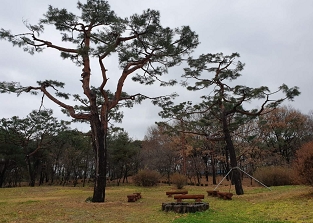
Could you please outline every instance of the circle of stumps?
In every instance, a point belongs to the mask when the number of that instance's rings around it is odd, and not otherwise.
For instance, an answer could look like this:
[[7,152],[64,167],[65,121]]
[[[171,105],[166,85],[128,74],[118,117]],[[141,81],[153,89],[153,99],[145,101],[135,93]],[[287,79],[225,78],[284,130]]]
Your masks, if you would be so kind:
[[191,213],[204,211],[209,209],[209,204],[205,202],[188,203],[182,202],[174,202],[170,203],[162,203],[162,211],[168,212],[169,211],[173,211],[177,213]]

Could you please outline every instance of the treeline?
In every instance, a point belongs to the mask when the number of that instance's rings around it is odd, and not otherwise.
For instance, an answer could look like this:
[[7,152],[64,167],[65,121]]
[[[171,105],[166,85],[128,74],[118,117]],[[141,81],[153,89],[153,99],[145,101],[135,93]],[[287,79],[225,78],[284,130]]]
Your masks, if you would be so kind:
[[[236,154],[237,162],[243,176],[243,172],[253,175],[258,170],[260,176],[261,170],[267,171],[265,167],[277,167],[277,174],[280,175],[281,166],[288,174],[294,171],[299,171],[295,174],[301,176],[299,170],[304,169],[308,172],[313,169],[313,161],[309,162],[309,157],[313,155],[313,147],[310,149],[306,148],[312,146],[313,136],[313,114],[306,115],[291,107],[284,106],[267,113],[266,111],[261,115],[250,119],[246,119],[245,122],[237,121],[236,125],[231,125],[232,138]],[[221,173],[224,177],[231,169],[230,161],[229,152],[222,136],[219,140],[218,136],[222,134],[219,130],[218,125],[213,120],[209,126],[206,122],[202,127],[201,124],[206,114],[196,114],[184,119],[184,122],[178,121],[174,121],[169,125],[163,125],[160,122],[158,127],[150,128],[146,137],[143,143],[146,165],[151,169],[157,170],[170,180],[171,175],[176,172],[186,175],[191,183],[200,184],[203,180],[208,181],[210,176],[212,176],[212,183],[216,185],[216,175]],[[234,116],[229,116],[228,123],[234,123],[238,117]],[[306,175],[303,177],[312,180],[311,176]],[[270,174],[276,174],[272,168]],[[212,140],[211,135],[214,135],[216,140]],[[307,156],[308,160],[303,159]],[[279,178],[284,176],[276,176]]]
[[[14,117],[0,120],[0,187],[7,187],[19,186],[23,183],[32,186],[45,184],[52,185],[71,185],[75,186],[79,183],[84,186],[94,179],[95,163],[93,148],[90,134],[70,129],[68,122],[56,120],[51,109],[41,111],[34,111],[25,118]],[[132,140],[127,133],[122,130],[111,130],[108,139],[107,182],[113,181],[118,185],[122,182],[128,182],[128,177],[137,174],[139,170],[146,169],[159,172],[169,182],[173,173],[179,173],[187,176],[190,183],[199,184],[204,181],[216,184],[216,174],[224,175],[230,171],[229,156],[224,141],[210,141],[205,134],[201,135],[189,132],[177,132],[173,131],[178,122],[173,122],[171,133],[163,125],[150,127],[143,141]],[[299,166],[298,151],[304,146],[307,151],[313,149],[307,148],[313,140],[313,114],[306,115],[291,107],[280,107],[275,110],[250,120],[234,130],[232,136],[237,155],[238,167],[252,175],[260,168],[271,166],[278,166],[292,169]],[[201,119],[201,116],[191,116],[191,120]],[[214,131],[215,127],[213,124],[210,131]]]
[[[91,136],[89,133],[84,133],[77,130],[73,130],[69,128],[69,122],[59,121],[54,117],[52,110],[44,110],[40,111],[33,111],[25,118],[14,117],[0,120],[0,187],[11,187],[20,186],[24,184],[31,186],[46,184],[51,185],[72,185],[76,186],[79,183],[85,186],[89,181],[93,182],[95,170],[95,162]],[[116,179],[125,181],[129,175],[137,173],[139,166],[138,154],[141,146],[141,142],[131,140],[127,133],[121,130],[111,131],[110,137],[107,139],[109,148],[108,152],[107,169],[108,170],[107,179],[110,180]]]

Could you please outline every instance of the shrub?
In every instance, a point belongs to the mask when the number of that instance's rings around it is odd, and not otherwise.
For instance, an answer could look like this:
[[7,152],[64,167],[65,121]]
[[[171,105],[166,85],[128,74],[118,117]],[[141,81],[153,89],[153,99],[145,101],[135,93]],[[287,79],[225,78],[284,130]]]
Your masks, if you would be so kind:
[[158,185],[156,184],[158,183],[160,178],[160,174],[156,171],[150,170],[141,170],[134,176],[133,177],[133,182],[138,186],[143,186],[145,187]]
[[296,153],[296,158],[294,161],[293,166],[297,174],[297,179],[299,183],[301,183],[313,186],[313,174],[312,176],[313,170],[313,141],[312,141],[303,145]]
[[178,173],[174,173],[171,177],[171,179],[172,183],[176,185],[177,189],[181,189],[187,184],[187,180],[186,176],[183,175]]
[[294,175],[294,171],[291,168],[278,166],[270,166],[266,167],[262,167],[257,169],[254,174],[254,178],[255,178],[267,186],[276,186],[289,185],[293,184]]

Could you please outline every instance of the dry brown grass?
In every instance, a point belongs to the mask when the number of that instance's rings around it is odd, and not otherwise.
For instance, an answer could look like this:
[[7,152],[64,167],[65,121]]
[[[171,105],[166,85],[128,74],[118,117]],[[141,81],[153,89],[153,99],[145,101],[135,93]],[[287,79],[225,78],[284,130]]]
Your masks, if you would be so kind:
[[[86,198],[92,195],[92,188],[76,188],[72,187],[68,188],[58,187],[37,187],[31,188],[27,187],[15,188],[4,188],[0,190],[0,210],[2,217],[1,222],[155,222],[155,215],[165,215],[160,210],[161,204],[158,199],[161,197],[166,198],[165,193],[161,187],[147,188],[141,188],[131,186],[127,187],[109,187],[106,191],[106,203],[91,203],[85,202]],[[126,195],[138,191],[142,192],[143,198],[134,203],[127,202]],[[175,214],[169,213],[163,222],[169,222]],[[155,197],[158,198],[155,203]]]
[[[106,203],[89,203],[85,202],[86,198],[92,195],[92,188],[72,187],[34,187],[4,188],[0,189],[0,222],[107,222],[105,223],[147,222],[151,223],[156,222],[212,222],[313,222],[313,194],[310,187],[300,186],[273,187],[271,191],[262,187],[245,187],[245,194],[241,196],[234,195],[233,201],[226,201],[216,198],[205,196],[204,201],[210,203],[210,209],[206,212],[194,214],[184,214],[166,213],[161,211],[161,206],[162,202],[172,202],[174,198],[168,198],[165,194],[166,191],[175,189],[175,187],[166,185],[148,188],[137,187],[129,186],[112,187],[108,187],[106,193]],[[204,187],[198,186],[185,186],[190,194],[206,194],[205,191],[209,189],[212,190],[213,186]],[[126,196],[134,192],[142,192],[143,198],[133,203],[128,203]],[[234,188],[227,185],[221,185],[218,190],[234,192]]]

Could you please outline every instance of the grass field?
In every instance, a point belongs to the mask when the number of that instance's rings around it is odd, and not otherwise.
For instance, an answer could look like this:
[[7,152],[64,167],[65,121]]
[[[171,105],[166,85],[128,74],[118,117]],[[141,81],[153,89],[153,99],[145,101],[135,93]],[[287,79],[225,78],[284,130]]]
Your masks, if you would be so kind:
[[[204,202],[208,202],[210,206],[209,210],[204,212],[181,214],[160,211],[162,202],[173,202],[174,198],[168,198],[164,193],[174,188],[166,185],[149,188],[130,186],[108,187],[106,194],[106,203],[91,203],[85,202],[86,198],[92,196],[93,188],[73,187],[58,187],[54,186],[36,187],[0,188],[0,222],[87,222],[124,223],[128,222],[137,223],[163,223],[173,222],[177,223],[182,222],[190,223],[195,222],[216,222],[220,223],[243,222],[298,222],[313,223],[313,189],[305,186],[292,186],[272,187],[271,190],[261,187],[245,187],[245,194],[240,196],[234,195],[232,200],[224,200],[213,197],[208,197],[205,190],[212,190],[214,187],[188,186],[184,187],[189,191],[189,194],[205,194]],[[141,192],[143,198],[133,203],[127,202],[126,195],[134,192]],[[220,186],[219,191],[229,191],[229,186]],[[231,192],[234,192],[234,188],[231,188]]]

